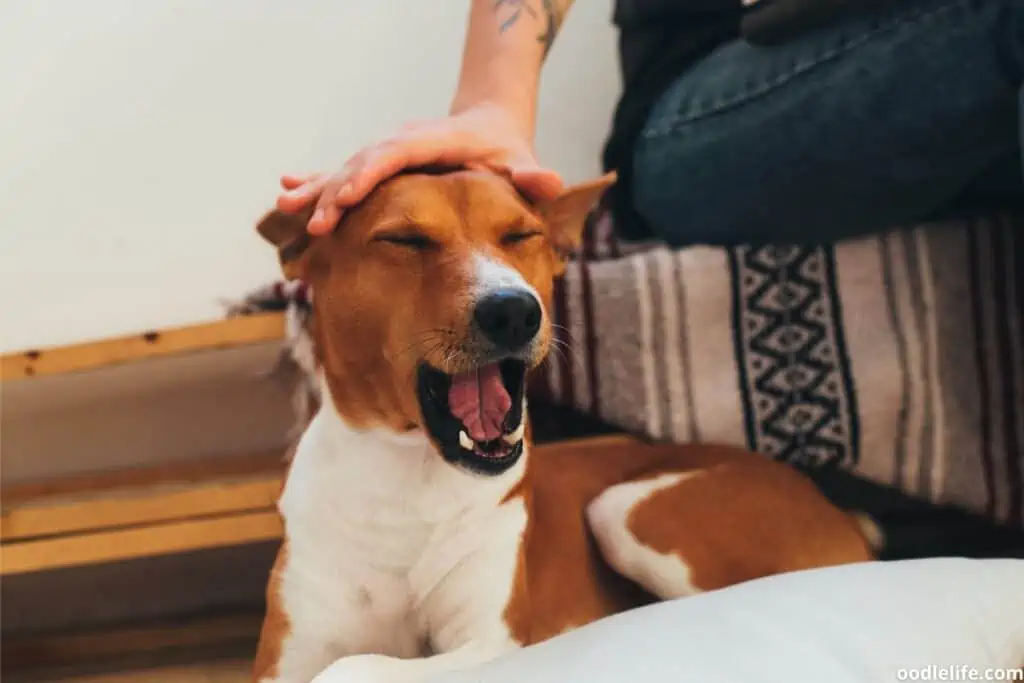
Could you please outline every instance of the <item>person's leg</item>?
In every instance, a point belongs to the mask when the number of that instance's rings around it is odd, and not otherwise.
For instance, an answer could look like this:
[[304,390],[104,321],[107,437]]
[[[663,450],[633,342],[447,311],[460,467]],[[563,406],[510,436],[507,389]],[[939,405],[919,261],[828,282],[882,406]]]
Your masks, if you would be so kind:
[[1018,148],[1018,100],[1024,48],[1024,2],[1013,0],[915,0],[881,14],[809,34],[777,48],[757,48],[738,41],[723,47],[682,75],[654,107],[636,148],[634,198],[638,212],[649,222],[656,235],[674,245],[831,241],[920,220],[960,192],[981,172]]

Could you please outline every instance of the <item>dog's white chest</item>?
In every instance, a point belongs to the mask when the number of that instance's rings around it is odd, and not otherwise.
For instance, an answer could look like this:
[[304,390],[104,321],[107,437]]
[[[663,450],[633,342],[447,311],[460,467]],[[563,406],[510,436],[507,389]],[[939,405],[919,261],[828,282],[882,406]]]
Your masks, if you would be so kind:
[[[280,596],[290,624],[292,642],[330,648],[332,658],[364,651],[407,657],[421,655],[426,648],[449,648],[470,637],[480,613],[497,611],[508,598],[514,578],[516,558],[526,518],[521,502],[500,503],[504,494],[521,475],[520,467],[496,479],[474,477],[451,466],[436,455],[425,436],[349,430],[329,411],[322,411],[306,431],[298,449],[279,505],[285,520],[287,556],[281,575]],[[301,653],[301,647],[289,649],[281,667],[301,666],[301,657],[322,660],[320,653]]]

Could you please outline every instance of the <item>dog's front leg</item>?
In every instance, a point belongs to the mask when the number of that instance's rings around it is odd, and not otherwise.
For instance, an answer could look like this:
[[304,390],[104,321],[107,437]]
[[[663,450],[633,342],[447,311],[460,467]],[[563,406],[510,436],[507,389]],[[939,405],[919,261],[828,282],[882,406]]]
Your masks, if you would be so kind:
[[349,656],[337,660],[314,679],[313,683],[423,683],[433,677],[447,672],[467,669],[491,660],[517,647],[512,641],[505,641],[489,645],[470,643],[454,651],[421,658],[404,659],[373,654]]

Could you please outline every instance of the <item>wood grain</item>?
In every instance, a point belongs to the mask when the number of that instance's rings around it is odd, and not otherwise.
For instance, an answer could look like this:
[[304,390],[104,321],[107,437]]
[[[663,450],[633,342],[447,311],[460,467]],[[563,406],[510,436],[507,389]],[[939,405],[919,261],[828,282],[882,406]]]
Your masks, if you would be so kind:
[[6,382],[64,373],[98,369],[104,367],[169,355],[228,348],[249,344],[272,342],[284,339],[284,317],[279,312],[238,317],[202,324],[151,331],[107,339],[51,348],[22,350],[0,356],[0,381]]
[[[237,462],[227,459],[94,478],[82,477],[41,487],[26,486],[4,491],[6,510],[0,519],[3,544],[0,548],[0,576],[111,562],[280,539],[282,526],[275,507],[284,476],[284,465],[265,456]],[[546,449],[582,449],[636,443],[626,435],[609,435],[537,446],[538,456]]]
[[[5,677],[15,672],[36,669],[51,669],[94,662],[104,663],[144,655],[152,661],[163,660],[161,667],[177,652],[237,643],[250,647],[255,643],[262,620],[262,612],[205,616],[68,633],[24,636],[4,641],[3,673]],[[173,673],[210,670],[209,666],[162,669],[167,675],[150,674],[153,680],[194,680],[168,677]],[[123,676],[112,674],[91,676],[83,680],[150,680],[143,676],[135,678],[140,672],[125,672]],[[248,664],[234,663],[228,669],[244,668],[248,675]],[[220,665],[213,670],[223,670]]]
[[251,663],[244,661],[227,661],[216,663],[125,671],[121,672],[52,679],[48,683],[251,683]]
[[58,503],[63,500],[87,496],[118,495],[119,491],[178,484],[194,483],[198,484],[283,471],[286,460],[284,454],[278,451],[262,453],[199,459],[157,465],[75,475],[3,486],[2,499],[3,510],[8,511],[22,506]]
[[125,560],[280,539],[282,531],[282,523],[276,511],[261,511],[210,518],[148,525],[141,527],[5,544],[0,549],[0,575],[5,576],[30,572]]
[[5,512],[0,519],[0,538],[3,542],[61,535],[77,532],[122,528],[232,513],[273,509],[281,488],[280,473],[239,481],[214,481],[190,486],[173,486],[119,491],[115,495],[104,497],[89,496],[82,499],[50,505],[29,505]]

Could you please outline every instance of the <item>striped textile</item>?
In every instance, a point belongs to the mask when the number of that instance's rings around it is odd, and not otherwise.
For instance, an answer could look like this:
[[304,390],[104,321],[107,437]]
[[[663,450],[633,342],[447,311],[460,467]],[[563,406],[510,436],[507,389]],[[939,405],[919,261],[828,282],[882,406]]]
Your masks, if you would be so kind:
[[[571,408],[622,429],[658,440],[732,443],[805,467],[840,468],[927,501],[953,504],[1017,528],[1024,528],[1024,231],[1024,218],[996,217],[960,223],[933,224],[829,246],[668,249],[658,244],[626,245],[616,242],[607,213],[597,210],[591,219],[583,252],[557,286],[553,312],[559,346],[531,380],[530,393],[536,404]],[[289,321],[285,360],[309,379],[314,371],[307,331],[309,294],[295,283],[272,283],[229,307],[228,315],[285,309]],[[315,381],[297,384],[297,428],[302,428],[318,402]]]
[[693,248],[674,250],[658,245],[623,246],[614,241],[607,216],[598,212],[590,224],[585,253],[573,263],[556,293],[554,312],[561,349],[542,368],[531,388],[535,398],[576,409],[633,432],[659,440],[736,443],[785,461],[812,467],[840,467],[925,500],[955,504],[1012,526],[1024,527],[1024,237],[1019,220],[1005,217],[930,225],[823,247]]

